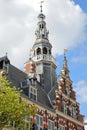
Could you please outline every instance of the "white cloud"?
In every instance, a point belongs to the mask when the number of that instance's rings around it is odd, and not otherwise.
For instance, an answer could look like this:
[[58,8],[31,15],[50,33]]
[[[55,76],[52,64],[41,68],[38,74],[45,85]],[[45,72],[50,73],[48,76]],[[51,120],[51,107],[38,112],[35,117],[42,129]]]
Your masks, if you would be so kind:
[[[50,6],[51,10],[50,9],[48,10],[49,12],[50,17],[49,18],[50,26],[51,30],[52,34],[51,32],[51,37],[54,47],[55,52],[62,53],[64,48],[69,48],[69,49],[78,45],[82,40],[83,38],[84,40],[84,29],[86,28],[84,28],[86,24],[86,16],[81,9],[79,5],[74,5],[76,4],[72,1],[68,0],[64,1],[66,0],[61,0],[54,2],[56,1],[51,0],[50,4],[47,4]],[[55,49],[56,47],[56,51]]]
[[74,84],[75,92],[76,90],[77,99],[79,103],[87,103],[87,82],[83,80],[81,81],[77,82],[79,83]]
[[87,119],[85,119],[84,123],[85,121],[85,127],[84,125],[85,129],[86,130],[87,130]]
[[87,130],[87,126],[85,126],[85,130]]
[[86,56],[81,56],[72,58],[71,61],[77,63],[87,63],[87,56],[85,55]]
[[[6,52],[8,52],[8,56],[10,59],[12,64],[13,64],[18,67],[22,67],[24,62],[26,62],[27,59],[28,61],[29,51],[29,50],[32,46],[35,40],[35,36],[34,35],[37,23],[37,16],[39,12],[39,0],[0,0],[0,57],[4,55],[5,55]],[[53,46],[53,52],[55,52],[55,54],[60,54],[62,53],[64,48],[69,48],[69,49],[78,45],[80,41],[84,38],[85,33],[84,31],[86,23],[86,14],[84,14],[80,7],[73,2],[74,1],[66,0],[57,0],[59,1],[54,0],[50,0],[50,2],[48,1],[47,0],[44,4],[44,13],[47,14],[46,20],[47,24],[47,29],[49,29],[50,34],[49,39]]]

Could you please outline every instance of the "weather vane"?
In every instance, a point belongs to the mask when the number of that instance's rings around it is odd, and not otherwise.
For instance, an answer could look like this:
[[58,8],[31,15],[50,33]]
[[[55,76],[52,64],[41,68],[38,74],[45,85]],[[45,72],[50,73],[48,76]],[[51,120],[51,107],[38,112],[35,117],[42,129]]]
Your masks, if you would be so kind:
[[40,6],[41,10],[40,10],[42,14],[42,3],[44,3],[44,1],[40,1]]
[[65,55],[68,51],[67,49],[64,49],[64,57]]

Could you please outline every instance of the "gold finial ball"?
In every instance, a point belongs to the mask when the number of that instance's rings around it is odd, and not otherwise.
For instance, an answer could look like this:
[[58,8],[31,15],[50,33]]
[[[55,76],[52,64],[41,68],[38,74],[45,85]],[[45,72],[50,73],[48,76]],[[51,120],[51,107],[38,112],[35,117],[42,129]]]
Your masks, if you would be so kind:
[[0,76],[5,76],[6,74],[5,70],[3,70],[0,72]]

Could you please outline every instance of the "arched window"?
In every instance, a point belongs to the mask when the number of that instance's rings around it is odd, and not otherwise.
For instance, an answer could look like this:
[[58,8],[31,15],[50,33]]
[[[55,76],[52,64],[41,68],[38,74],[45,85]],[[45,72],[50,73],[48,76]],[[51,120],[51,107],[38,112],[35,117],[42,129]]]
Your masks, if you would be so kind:
[[43,23],[42,25],[41,23],[39,26],[40,29],[43,29],[44,27]]
[[45,46],[43,49],[43,54],[47,54],[47,48]]
[[41,23],[39,26],[41,30]]
[[37,55],[41,54],[41,49],[39,47],[37,50]]

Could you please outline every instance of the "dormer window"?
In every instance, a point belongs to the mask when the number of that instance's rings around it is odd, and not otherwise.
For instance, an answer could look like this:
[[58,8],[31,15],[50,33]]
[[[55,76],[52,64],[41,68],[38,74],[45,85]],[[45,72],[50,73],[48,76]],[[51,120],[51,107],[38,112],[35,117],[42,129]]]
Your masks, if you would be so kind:
[[21,88],[25,88],[26,86],[30,84],[30,82],[28,78],[27,79],[21,82],[20,81],[20,86]]
[[2,70],[2,69],[6,71],[6,75],[8,73],[10,61],[9,60],[7,57],[7,55],[1,58],[0,59],[0,70]]
[[30,98],[36,101],[37,99],[37,89],[31,86],[29,88],[29,98]]
[[25,81],[20,82],[20,86],[21,88],[25,88],[25,87],[27,84],[27,80],[23,80]]

